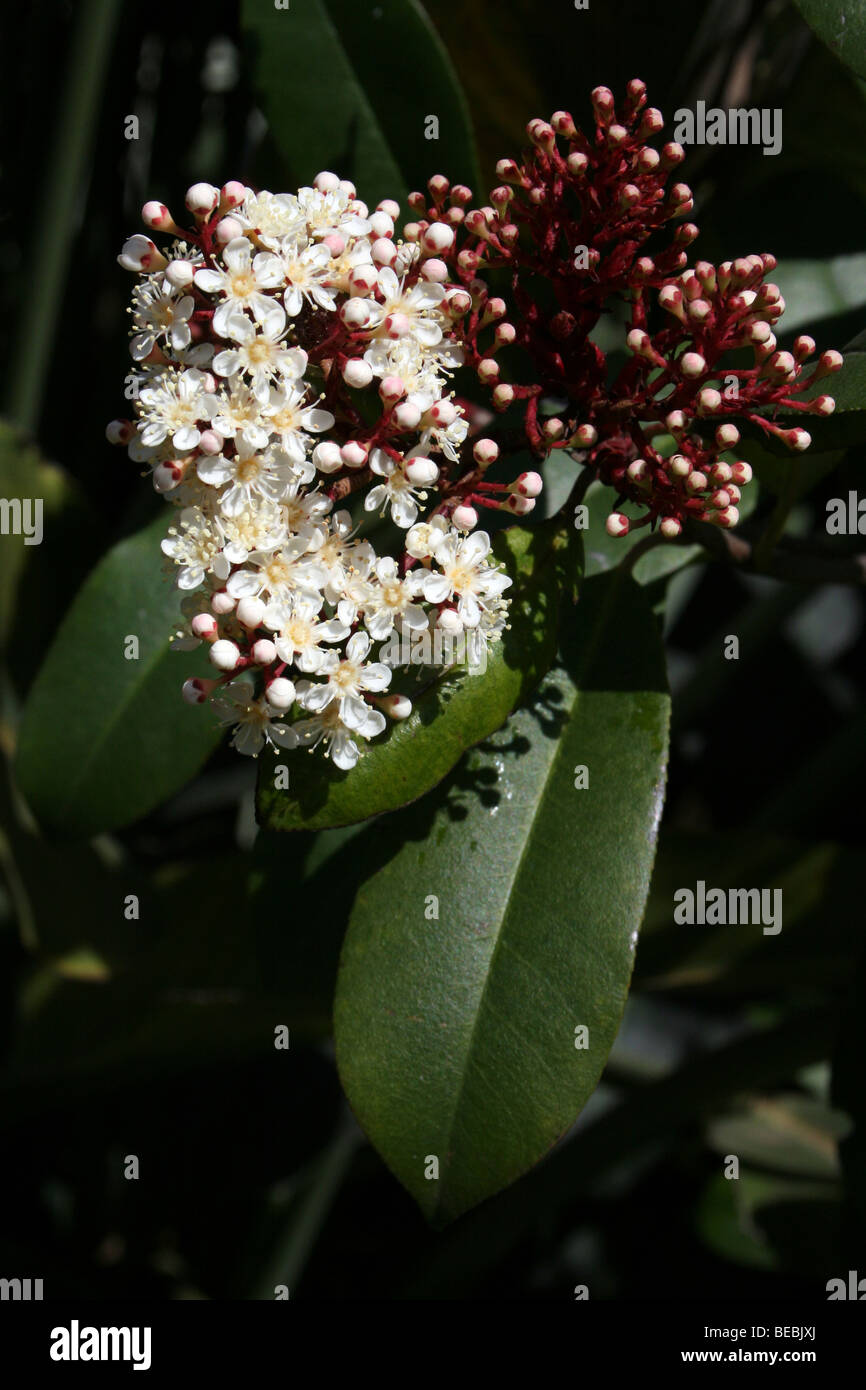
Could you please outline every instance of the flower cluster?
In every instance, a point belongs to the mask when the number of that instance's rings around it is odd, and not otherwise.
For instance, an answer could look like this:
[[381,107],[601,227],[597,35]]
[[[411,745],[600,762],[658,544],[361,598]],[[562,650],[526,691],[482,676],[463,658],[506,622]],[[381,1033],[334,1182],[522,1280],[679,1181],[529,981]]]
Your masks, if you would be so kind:
[[[138,419],[112,421],[107,435],[150,471],[154,487],[177,508],[162,549],[174,568],[186,621],[175,642],[183,648],[205,641],[218,676],[186,681],[185,699],[214,702],[241,752],[255,754],[265,745],[319,746],[344,770],[355,766],[363,743],[384,731],[386,714],[403,719],[412,709],[408,697],[388,693],[394,670],[378,647],[398,631],[466,633],[473,652],[498,639],[506,620],[508,576],[491,558],[490,536],[475,529],[478,514],[449,489],[449,471],[457,472],[470,424],[449,393],[449,378],[463,357],[454,327],[472,304],[441,258],[455,234],[443,225],[414,241],[395,240],[397,205],[386,200],[371,214],[351,184],[325,172],[295,194],[255,192],[238,183],[192,186],[185,200],[195,226],[184,231],[163,204],[151,202],[142,209],[146,226],[173,239],[163,252],[147,235],[132,236],[118,261],[140,277],[133,293],[130,388]],[[342,502],[364,487],[363,509],[389,518],[403,548],[379,555]],[[497,505],[528,511],[535,474],[502,494]],[[498,456],[492,440],[474,441],[474,467],[483,468]]]
[[[596,128],[587,138],[565,110],[527,125],[531,147],[521,160],[501,159],[488,206],[471,208],[471,191],[436,175],[428,184],[429,196],[414,192],[408,200],[418,220],[404,231],[424,244],[440,227],[456,234],[444,256],[454,276],[471,294],[472,308],[456,327],[466,363],[490,390],[495,411],[521,410],[524,439],[540,459],[556,448],[575,452],[605,482],[642,509],[638,519],[615,510],[606,523],[612,536],[651,523],[673,540],[688,517],[729,527],[737,525],[740,490],[752,475],[749,463],[730,456],[741,438],[734,416],[800,452],[812,442],[806,429],[776,423],[775,414],[831,414],[835,403],[829,395],[796,396],[842,366],[841,354],[826,351],[807,372],[816,344],[800,335],[790,352],[778,350],[774,329],[785,307],[779,288],[766,279],[777,264],[771,255],[753,255],[716,266],[702,260],[689,269],[686,249],[697,237],[691,190],[684,182],[667,183],[686,155],[681,144],[653,144],[665,124],[659,111],[646,105],[645,84],[631,81],[619,113],[610,90],[600,86],[591,94]],[[624,335],[630,358],[611,381],[605,357],[591,337],[600,317],[618,297],[630,316]],[[484,276],[505,270],[512,280],[511,306],[489,288]],[[470,476],[463,491],[466,504],[482,502]],[[749,350],[751,364],[729,357],[735,348]],[[544,399],[556,401],[556,414],[541,418]],[[502,358],[514,370],[506,381]],[[522,367],[529,381],[515,380]]]

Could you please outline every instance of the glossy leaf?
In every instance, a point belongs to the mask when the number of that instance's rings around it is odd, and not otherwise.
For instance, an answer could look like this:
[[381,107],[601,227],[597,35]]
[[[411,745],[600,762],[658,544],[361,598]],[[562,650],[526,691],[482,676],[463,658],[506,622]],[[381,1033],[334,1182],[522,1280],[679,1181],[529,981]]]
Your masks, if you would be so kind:
[[796,0],[797,6],[806,21],[835,55],[861,77],[866,78],[866,13],[860,0]]
[[[28,679],[38,661],[37,652],[51,635],[58,613],[82,572],[82,557],[86,557],[95,543],[95,522],[72,478],[59,467],[44,460],[27,438],[4,422],[0,422],[0,496],[4,503],[0,589],[0,656],[9,648],[14,677]],[[27,600],[23,612],[17,598],[25,585]]]
[[[184,679],[209,670],[202,652],[170,652],[167,639],[179,620],[179,595],[160,571],[159,544],[167,526],[162,514],[151,525],[114,547],[89,576],[67,615],[33,685],[21,722],[17,767],[19,785],[42,828],[83,836],[134,821],[181,787],[195,773],[218,742],[222,731],[209,710],[185,705],[179,694]],[[125,657],[130,636],[138,639],[138,659]]]
[[[568,1128],[597,1084],[622,1016],[651,872],[665,776],[669,703],[656,624],[638,585],[620,573],[588,580],[568,627],[563,666],[550,674],[532,705],[518,712],[501,732],[468,758],[432,805],[424,802],[401,826],[404,846],[358,893],[341,959],[335,1010],[338,1064],[346,1093],[367,1135],[431,1220],[441,1225],[507,1185],[533,1165]],[[589,767],[589,788],[574,787],[578,764]],[[439,1160],[438,1179],[426,1178],[431,1156]],[[588,1047],[580,1047],[579,1026],[588,1028]]]
[[866,254],[856,253],[828,259],[781,260],[770,277],[779,286],[785,301],[785,311],[779,327],[784,334],[807,330],[824,318],[831,317],[866,305]]
[[[467,106],[445,48],[419,0],[382,0],[375,6],[359,6],[351,0],[302,0],[284,11],[260,0],[245,0],[241,7],[242,25],[252,42],[255,78],[275,140],[297,182],[308,184],[321,169],[332,169],[355,181],[359,195],[372,209],[383,197],[405,202],[406,193],[441,168],[452,179],[480,187]],[[438,120],[438,138],[429,139],[424,130],[429,116]]]
[[[343,773],[317,752],[300,751],[263,754],[260,760],[257,808],[260,824],[279,830],[318,829],[349,824],[407,804],[427,792],[448,774],[466,750],[490,735],[539,681],[554,660],[562,585],[574,581],[582,554],[578,534],[555,524],[533,530],[514,527],[497,535],[493,549],[515,579],[508,627],[501,641],[491,646],[486,672],[471,674],[464,669],[442,677],[413,700],[413,712],[407,720],[390,727],[380,739],[368,746],[355,769]],[[277,788],[279,766],[289,769],[289,789]]]

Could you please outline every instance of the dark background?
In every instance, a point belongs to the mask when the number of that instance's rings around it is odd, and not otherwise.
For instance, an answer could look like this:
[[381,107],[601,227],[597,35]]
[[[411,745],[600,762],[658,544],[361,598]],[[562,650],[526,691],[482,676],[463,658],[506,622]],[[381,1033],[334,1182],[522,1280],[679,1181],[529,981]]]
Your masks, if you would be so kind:
[[[569,1298],[576,1283],[605,1298],[821,1297],[825,1280],[863,1262],[862,1170],[856,1136],[843,1142],[844,1176],[833,1139],[861,1104],[861,999],[864,724],[863,591],[785,586],[713,566],[685,571],[670,588],[666,624],[674,702],[673,758],[657,870],[627,1019],[603,1083],[566,1145],[519,1186],[441,1236],[430,1235],[412,1203],[345,1117],[327,1033],[336,954],[354,891],[384,830],[256,838],[251,803],[254,770],[223,750],[193,784],[141,822],[94,845],[49,845],[13,829],[11,800],[0,875],[4,1074],[0,1083],[0,1274],[43,1277],[51,1297],[269,1298],[277,1281],[303,1297]],[[46,614],[35,636],[22,602],[4,676],[3,751],[12,752],[16,712],[48,641],[83,576],[120,535],[139,527],[159,505],[123,453],[104,443],[105,422],[122,413],[130,281],[114,259],[149,197],[179,209],[189,183],[235,178],[281,191],[312,179],[316,168],[288,168],[256,99],[253,62],[233,3],[117,7],[104,67],[75,38],[90,6],[42,2],[6,13],[1,251],[4,385],[15,414],[15,377],[43,263],[37,252],[56,213],[42,195],[64,119],[69,64],[90,63],[100,96],[87,178],[78,189],[37,409],[19,421],[79,485],[63,560],[30,556],[26,578]],[[487,180],[498,157],[519,152],[527,119],[565,107],[585,123],[590,88],[641,76],[666,117],[695,101],[784,108],[784,151],[774,160],[749,149],[692,150],[683,172],[696,191],[697,253],[714,261],[769,249],[780,258],[832,258],[865,250],[866,146],[865,88],[811,35],[792,4],[598,3],[577,15],[569,0],[428,0],[427,7],[465,87]],[[681,933],[669,938],[671,887],[701,878],[719,884],[784,885],[793,920],[783,949],[749,948],[720,935],[683,953]],[[825,500],[857,487],[863,457],[854,449],[797,506],[801,534],[822,531]],[[818,347],[842,346],[866,325],[863,309],[815,322]],[[12,875],[24,881],[45,950],[32,957],[22,944]],[[292,1030],[292,1067],[261,1038],[257,1020],[274,1016],[274,996]],[[117,902],[141,886],[151,908],[142,923],[124,923]],[[369,78],[387,89],[401,55],[382,45]],[[720,1182],[721,1160],[736,1145],[749,1181]],[[740,635],[740,661],[719,660],[726,633]],[[140,1155],[143,1179],[123,1179],[124,1154]],[[766,488],[749,526],[757,530],[773,504]],[[124,117],[140,117],[141,140],[124,140]],[[434,148],[416,183],[439,170]]]

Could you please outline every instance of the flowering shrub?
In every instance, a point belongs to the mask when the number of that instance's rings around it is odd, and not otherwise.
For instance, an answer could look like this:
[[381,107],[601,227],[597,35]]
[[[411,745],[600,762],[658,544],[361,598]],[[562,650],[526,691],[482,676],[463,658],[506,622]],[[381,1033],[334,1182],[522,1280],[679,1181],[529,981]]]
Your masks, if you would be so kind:
[[[807,430],[774,422],[776,410],[827,415],[835,408],[831,396],[797,397],[843,364],[839,353],[827,352],[805,373],[815,341],[800,335],[791,353],[779,351],[773,329],[785,309],[768,254],[688,267],[686,249],[698,236],[689,186],[667,181],[685,156],[680,144],[652,145],[664,122],[634,79],[619,114],[607,87],[592,92],[596,131],[588,139],[564,110],[527,125],[531,148],[520,163],[504,158],[488,205],[471,209],[472,191],[438,174],[408,200],[415,217],[396,237],[397,203],[385,199],[371,214],[351,183],[327,171],[296,194],[258,193],[237,183],[192,186],[185,199],[196,229],[184,232],[162,203],[145,204],[144,223],[176,238],[164,254],[144,235],[126,241],[119,264],[142,276],[133,295],[131,351],[136,367],[138,422],[114,421],[108,435],[150,468],[154,485],[179,508],[162,550],[175,565],[186,621],[176,646],[206,641],[220,678],[187,681],[183,695],[193,703],[211,697],[241,752],[320,744],[342,770],[356,764],[360,745],[412,710],[409,697],[387,693],[393,669],[373,648],[395,631],[465,633],[476,658],[505,626],[511,578],[489,558],[490,538],[477,528],[479,507],[528,514],[543,483],[532,471],[507,484],[484,479],[501,450],[492,438],[470,440],[469,405],[454,401],[449,379],[461,365],[473,369],[498,412],[520,409],[525,442],[541,461],[555,449],[576,454],[639,515],[613,510],[606,523],[613,537],[650,524],[673,541],[689,518],[731,528],[752,470],[748,462],[724,457],[741,439],[735,415],[800,452],[811,444]],[[400,553],[379,555],[338,503],[365,487],[364,509],[388,516],[404,535]],[[591,331],[615,297],[626,305],[628,361],[612,376]],[[507,348],[526,378],[507,380],[498,358]],[[498,272],[510,280],[510,304],[488,283]],[[543,398],[565,401],[566,410],[540,420]],[[737,348],[750,354],[748,367],[725,361]]]

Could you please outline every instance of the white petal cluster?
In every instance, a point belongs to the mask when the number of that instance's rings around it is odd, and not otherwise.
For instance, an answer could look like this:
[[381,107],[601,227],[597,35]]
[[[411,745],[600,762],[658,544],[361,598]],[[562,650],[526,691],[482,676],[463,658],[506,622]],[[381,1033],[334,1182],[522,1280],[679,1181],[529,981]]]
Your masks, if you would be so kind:
[[[421,631],[448,614],[452,629],[470,632],[473,651],[498,637],[505,621],[507,576],[491,559],[488,535],[459,528],[435,506],[440,473],[457,460],[469,426],[449,396],[449,376],[462,360],[448,300],[456,289],[425,276],[420,246],[394,240],[393,203],[369,213],[350,184],[325,173],[294,195],[195,185],[186,198],[199,223],[196,233],[182,233],[161,204],[149,225],[177,235],[164,254],[145,236],[131,237],[118,261],[139,274],[131,306],[132,381],[137,414],[123,438],[133,459],[148,466],[155,486],[177,509],[161,549],[174,568],[185,620],[175,645],[209,642],[215,680],[187,682],[183,693],[194,702],[210,699],[241,753],[256,754],[267,744],[321,748],[342,770],[355,766],[364,742],[383,733],[393,666],[378,657],[378,647],[396,631]],[[366,512],[391,520],[383,555],[357,533]],[[357,517],[336,503],[361,491]]]

